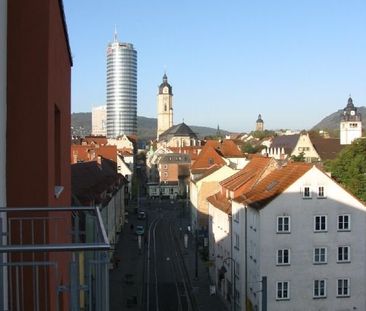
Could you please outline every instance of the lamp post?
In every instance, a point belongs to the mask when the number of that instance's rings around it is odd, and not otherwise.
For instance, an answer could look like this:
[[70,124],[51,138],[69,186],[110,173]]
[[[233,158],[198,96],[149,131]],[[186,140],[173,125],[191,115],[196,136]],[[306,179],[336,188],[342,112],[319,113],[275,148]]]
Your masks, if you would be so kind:
[[223,259],[223,264],[220,270],[221,270],[224,275],[227,271],[225,267],[224,268],[224,263],[229,260],[233,261],[232,262],[233,270],[233,300],[234,300],[232,304],[232,309],[235,311],[236,311],[236,280],[235,263],[236,263],[234,259],[231,257],[227,257]]

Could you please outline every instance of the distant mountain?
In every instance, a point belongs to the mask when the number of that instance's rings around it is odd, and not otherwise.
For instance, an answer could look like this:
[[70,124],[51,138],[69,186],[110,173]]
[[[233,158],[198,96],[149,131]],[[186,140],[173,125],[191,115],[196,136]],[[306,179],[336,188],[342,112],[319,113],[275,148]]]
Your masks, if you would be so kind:
[[[313,130],[318,130],[335,131],[339,131],[340,122],[343,109],[342,109],[335,112],[333,113],[324,118],[317,124],[311,129]],[[360,113],[361,113],[362,117],[362,125],[364,129],[366,125],[366,107],[362,106],[357,108]]]
[[[72,130],[72,134],[76,136],[81,136],[90,135],[91,131],[91,115],[90,111],[85,113],[72,113],[71,118]],[[139,116],[137,118],[138,135],[138,139],[142,141],[148,141],[156,138],[157,124],[157,119]],[[208,136],[217,134],[217,129],[207,127],[197,126],[190,126],[193,131],[201,138]],[[223,130],[219,130],[223,134],[227,134],[230,132]]]

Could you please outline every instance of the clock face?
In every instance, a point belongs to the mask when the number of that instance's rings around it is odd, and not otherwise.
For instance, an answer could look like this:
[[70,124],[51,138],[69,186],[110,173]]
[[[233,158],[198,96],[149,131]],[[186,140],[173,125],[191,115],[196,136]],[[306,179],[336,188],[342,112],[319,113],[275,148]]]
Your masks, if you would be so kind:
[[163,93],[166,94],[168,93],[168,87],[164,87],[163,89]]
[[350,113],[352,116],[355,115],[355,111],[352,110]]

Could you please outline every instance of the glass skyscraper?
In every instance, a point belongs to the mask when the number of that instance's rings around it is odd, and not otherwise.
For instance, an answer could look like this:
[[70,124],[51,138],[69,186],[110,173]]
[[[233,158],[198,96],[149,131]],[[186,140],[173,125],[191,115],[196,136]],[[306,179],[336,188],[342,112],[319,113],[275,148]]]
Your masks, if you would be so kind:
[[107,50],[107,137],[114,138],[124,134],[129,135],[137,135],[137,53],[132,44],[128,43],[122,43],[117,40],[117,35],[115,32],[114,41],[109,44]]

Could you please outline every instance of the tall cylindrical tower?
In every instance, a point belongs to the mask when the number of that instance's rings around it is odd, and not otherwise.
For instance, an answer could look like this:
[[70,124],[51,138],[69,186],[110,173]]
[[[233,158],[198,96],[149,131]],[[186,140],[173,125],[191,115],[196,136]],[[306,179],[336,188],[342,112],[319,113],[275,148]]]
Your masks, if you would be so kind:
[[137,135],[137,53],[132,44],[128,43],[122,43],[117,40],[117,35],[115,32],[114,41],[108,45],[107,52],[107,133],[107,137],[114,138],[123,134],[130,135]]

